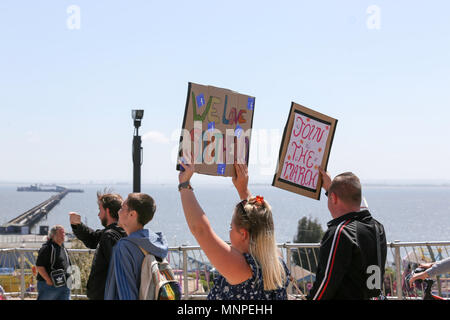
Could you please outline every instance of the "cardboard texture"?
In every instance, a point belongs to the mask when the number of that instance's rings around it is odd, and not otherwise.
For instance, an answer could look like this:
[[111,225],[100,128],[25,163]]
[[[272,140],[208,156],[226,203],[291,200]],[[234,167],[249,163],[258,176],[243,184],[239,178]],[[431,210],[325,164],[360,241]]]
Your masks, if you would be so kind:
[[320,166],[326,170],[336,127],[337,120],[313,110],[292,102],[288,120],[285,127],[279,155],[277,170],[274,177],[272,185],[276,187],[318,200],[320,200],[322,181],[318,167]]
[[[238,163],[244,163],[248,165],[253,117],[255,105],[255,97],[242,94],[226,89],[192,83],[189,83],[185,110],[179,147],[178,160],[183,162],[186,155],[194,154],[195,172],[204,174],[229,177],[235,175],[234,164],[235,158]],[[177,163],[177,171],[182,169]]]

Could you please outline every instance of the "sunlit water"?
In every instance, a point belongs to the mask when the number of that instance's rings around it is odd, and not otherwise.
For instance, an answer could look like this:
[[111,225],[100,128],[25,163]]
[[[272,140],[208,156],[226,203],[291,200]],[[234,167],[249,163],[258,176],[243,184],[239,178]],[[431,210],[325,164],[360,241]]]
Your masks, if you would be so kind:
[[[372,215],[385,225],[388,241],[448,241],[450,237],[450,187],[384,187],[366,186],[363,193],[369,205]],[[250,187],[253,195],[262,195],[272,205],[275,224],[277,243],[292,241],[296,233],[298,220],[304,216],[316,217],[325,230],[326,224],[331,218],[327,208],[326,198],[323,193],[320,201],[310,199],[274,187],[263,185],[254,185]],[[151,195],[157,203],[157,211],[153,220],[146,226],[155,231],[163,231],[171,247],[183,244],[196,245],[196,241],[190,233],[185,220],[178,191],[176,185],[144,185],[141,191]],[[84,222],[94,229],[102,227],[97,216],[98,210],[96,199],[96,192],[110,186],[98,185],[75,185],[69,187],[84,189],[85,193],[69,193],[48,215],[47,220],[42,220],[32,231],[38,230],[39,225],[50,225],[61,224],[70,231],[68,212],[73,211],[80,213]],[[216,233],[225,240],[229,240],[229,226],[234,205],[239,201],[237,193],[231,185],[199,185],[194,187],[197,198],[207,215]],[[17,185],[0,185],[0,225],[8,221],[50,197],[53,193],[27,192],[16,192]],[[131,192],[132,187],[128,185],[114,185],[113,190],[125,197]]]

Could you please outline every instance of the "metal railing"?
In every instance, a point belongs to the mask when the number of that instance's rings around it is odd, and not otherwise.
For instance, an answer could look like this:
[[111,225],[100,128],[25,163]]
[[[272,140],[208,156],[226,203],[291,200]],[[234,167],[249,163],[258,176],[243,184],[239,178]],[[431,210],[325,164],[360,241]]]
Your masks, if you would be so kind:
[[[423,298],[424,292],[419,288],[411,289],[405,282],[405,276],[417,267],[420,263],[434,262],[449,257],[450,241],[416,242],[402,242],[396,241],[387,244],[388,252],[385,267],[385,274],[382,285],[383,294],[389,299],[419,299]],[[297,270],[303,280],[297,283],[302,290],[306,293],[311,288],[315,278],[315,271],[317,268],[319,244],[285,244],[287,255],[286,261],[292,274]],[[434,293],[446,297],[450,297],[450,279],[447,274],[443,276],[438,276],[433,287]],[[295,293],[291,285],[288,292]]]
[[[388,251],[384,281],[382,288],[385,295],[390,299],[421,299],[424,293],[419,289],[411,290],[406,286],[404,278],[408,271],[413,269],[419,264],[425,262],[432,262],[449,257],[450,241],[432,242],[396,242],[388,243]],[[205,299],[213,283],[213,279],[217,276],[217,272],[199,246],[169,247],[168,259],[181,286],[184,299]],[[33,269],[39,249],[17,248],[10,249],[0,249],[0,283],[6,291],[8,296],[15,296],[21,299],[36,297],[36,273]],[[288,292],[294,295],[301,296],[306,295],[314,283],[320,245],[316,243],[284,243],[278,245],[282,255],[289,269],[296,280],[301,293],[297,291],[291,283],[288,288]],[[90,271],[94,250],[86,249],[68,249],[73,264],[77,266],[80,272],[79,287],[72,290],[71,295],[72,299],[86,299],[86,282]],[[433,290],[436,294],[446,297],[450,297],[450,280],[447,274],[437,277]]]

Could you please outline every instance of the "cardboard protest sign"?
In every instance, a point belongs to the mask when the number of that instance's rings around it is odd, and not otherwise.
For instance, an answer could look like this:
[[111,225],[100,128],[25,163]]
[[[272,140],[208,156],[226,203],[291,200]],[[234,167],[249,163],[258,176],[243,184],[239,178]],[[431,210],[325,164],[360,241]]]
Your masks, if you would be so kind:
[[[185,112],[180,139],[178,161],[185,161],[184,156],[193,154],[196,173],[220,176],[231,176],[235,174],[233,165],[235,161],[240,164],[244,163],[248,165],[252,125],[255,105],[255,97],[242,94],[226,89],[192,83],[189,83]],[[177,163],[177,171],[182,169]]]
[[286,124],[280,149],[277,171],[274,177],[272,185],[299,194],[318,200],[320,199],[322,180],[318,168],[320,165],[325,171],[327,166],[336,127],[337,120],[305,107],[292,102],[290,113]]

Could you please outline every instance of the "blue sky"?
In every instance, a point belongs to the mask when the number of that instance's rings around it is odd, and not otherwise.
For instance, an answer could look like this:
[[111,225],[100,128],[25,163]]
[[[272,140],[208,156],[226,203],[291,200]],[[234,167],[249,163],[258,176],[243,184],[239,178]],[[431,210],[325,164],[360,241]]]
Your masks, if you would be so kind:
[[[254,124],[256,140],[252,142],[250,174],[253,182],[272,182],[279,143],[292,100],[338,119],[338,124],[328,169],[333,175],[343,171],[353,171],[364,180],[450,180],[450,171],[446,169],[450,156],[448,125],[450,97],[450,3],[446,1],[226,1],[18,1],[2,0],[0,4],[0,146],[1,150],[0,181],[50,182],[55,181],[132,181],[131,145],[133,130],[130,109],[141,108],[145,110],[141,132],[144,137],[144,162],[142,173],[144,183],[177,183],[173,153],[177,138],[174,132],[181,127],[188,81],[231,89],[256,97]],[[66,10],[74,4],[80,11],[80,29],[70,29],[66,23],[73,15]],[[366,11],[373,4],[379,9],[379,29],[368,29],[367,20],[374,16]],[[198,181],[223,182],[224,178],[198,177]],[[265,144],[260,137],[266,134],[273,139]]]

